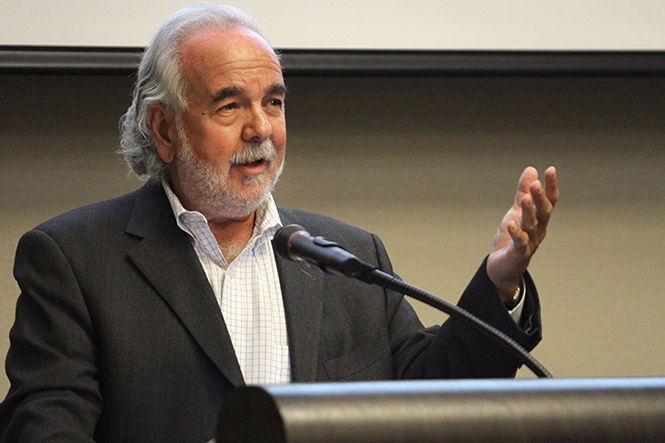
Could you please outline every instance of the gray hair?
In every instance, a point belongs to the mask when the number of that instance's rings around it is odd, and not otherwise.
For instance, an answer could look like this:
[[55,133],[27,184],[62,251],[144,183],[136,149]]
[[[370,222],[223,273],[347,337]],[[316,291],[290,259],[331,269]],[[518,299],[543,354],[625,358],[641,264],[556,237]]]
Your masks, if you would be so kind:
[[187,86],[182,74],[182,68],[179,54],[184,44],[195,35],[207,30],[239,27],[249,29],[263,36],[257,23],[245,13],[234,7],[207,3],[197,3],[183,8],[168,18],[158,30],[149,46],[145,51],[139,66],[131,104],[120,120],[120,152],[133,173],[143,180],[159,181],[168,173],[168,165],[158,155],[147,119],[148,108],[155,103],[160,103],[173,112],[178,119],[187,106],[186,97]]

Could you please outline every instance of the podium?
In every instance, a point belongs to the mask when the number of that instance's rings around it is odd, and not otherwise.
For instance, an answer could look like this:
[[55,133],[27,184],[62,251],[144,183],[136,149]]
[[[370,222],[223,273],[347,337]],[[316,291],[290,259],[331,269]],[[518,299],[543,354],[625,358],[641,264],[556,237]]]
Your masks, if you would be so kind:
[[224,405],[220,420],[218,442],[336,442],[352,443],[357,442],[574,442],[584,441],[615,442],[665,442],[665,378],[591,378],[578,379],[411,381],[291,384],[287,385],[241,388],[231,393]]

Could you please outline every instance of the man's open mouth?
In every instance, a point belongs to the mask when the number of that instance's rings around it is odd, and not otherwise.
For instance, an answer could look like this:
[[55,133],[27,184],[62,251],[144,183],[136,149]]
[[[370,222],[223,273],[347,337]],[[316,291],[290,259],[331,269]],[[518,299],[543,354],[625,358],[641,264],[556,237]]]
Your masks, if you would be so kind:
[[239,162],[235,164],[239,166],[253,167],[258,166],[262,164],[264,164],[268,162],[265,158],[261,158],[247,162]]

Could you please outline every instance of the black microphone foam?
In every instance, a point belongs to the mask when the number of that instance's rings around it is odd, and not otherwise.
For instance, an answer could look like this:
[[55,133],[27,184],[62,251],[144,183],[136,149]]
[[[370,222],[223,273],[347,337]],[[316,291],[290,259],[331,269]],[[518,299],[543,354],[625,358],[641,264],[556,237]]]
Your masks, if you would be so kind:
[[275,247],[279,255],[285,259],[295,261],[298,259],[292,257],[289,252],[290,247],[289,243],[292,236],[297,233],[301,231],[307,234],[307,231],[302,226],[295,224],[291,224],[282,227],[276,232],[273,241]]
[[279,228],[274,237],[274,245],[279,255],[287,260],[298,261],[303,261],[314,265],[329,273],[337,272],[350,277],[363,279],[365,274],[371,271],[376,267],[364,262],[335,243],[320,236],[313,237],[300,225],[292,224]]

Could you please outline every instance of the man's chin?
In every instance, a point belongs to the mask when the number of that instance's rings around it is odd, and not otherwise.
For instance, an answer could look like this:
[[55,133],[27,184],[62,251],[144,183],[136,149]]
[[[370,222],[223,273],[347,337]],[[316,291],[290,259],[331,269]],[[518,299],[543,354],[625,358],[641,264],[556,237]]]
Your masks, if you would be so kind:
[[265,174],[261,173],[262,174],[250,175],[244,175],[242,178],[242,186],[245,190],[248,187],[263,187],[266,180]]
[[212,215],[209,220],[217,219],[231,221],[239,221],[247,219],[250,216],[258,209],[265,200],[265,196],[259,200],[248,202],[241,204],[230,205],[228,204],[218,208]]
[[203,214],[209,219],[244,220],[258,209],[266,200],[274,188],[278,181],[282,171],[283,164],[274,174],[270,173],[243,176],[241,180],[228,180],[226,190],[221,191],[215,196],[209,195],[208,214]]
[[257,189],[253,189],[252,191],[244,190],[245,192],[235,192],[232,197],[228,196],[215,202],[211,215],[215,218],[222,218],[228,220],[242,220],[246,218],[256,211],[265,201],[268,197],[270,193],[270,188],[264,185]]

